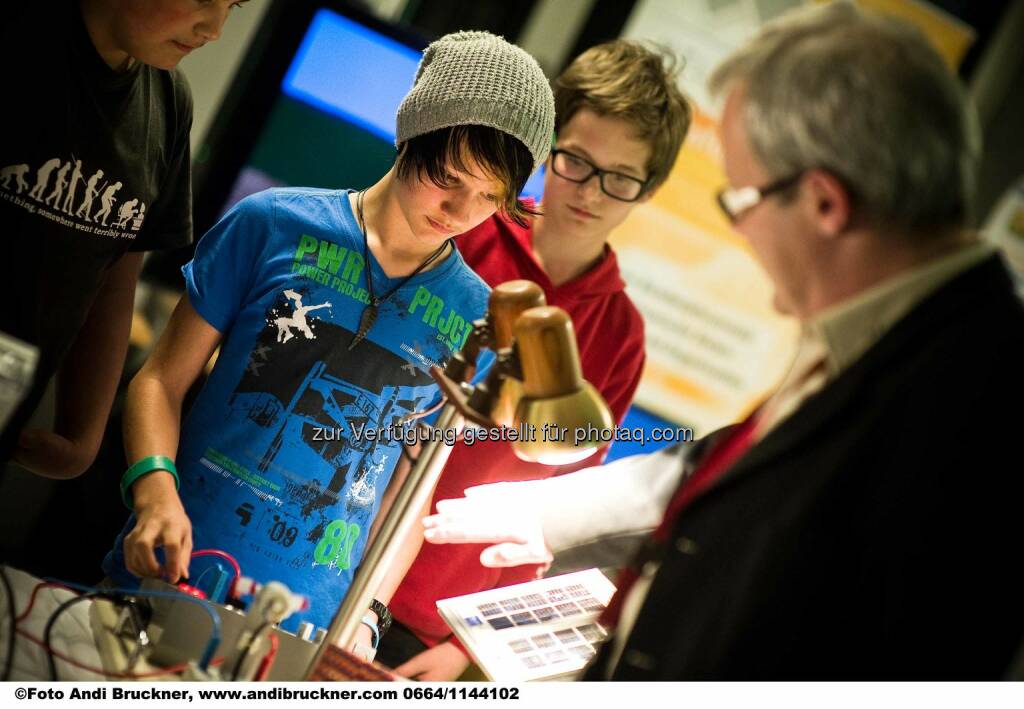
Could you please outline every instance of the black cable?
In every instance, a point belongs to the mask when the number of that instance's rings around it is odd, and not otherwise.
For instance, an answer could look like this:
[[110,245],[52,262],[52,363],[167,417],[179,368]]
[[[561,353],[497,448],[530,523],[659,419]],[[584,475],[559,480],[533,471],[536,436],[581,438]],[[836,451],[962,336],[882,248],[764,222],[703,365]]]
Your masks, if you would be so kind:
[[50,616],[45,627],[43,639],[47,653],[47,657],[51,681],[58,681],[57,667],[51,645],[51,636],[52,630],[58,617],[69,608],[77,603],[97,597],[103,597],[109,595],[100,591],[96,591],[83,594],[79,596],[72,597],[60,605]]
[[256,630],[250,638],[244,650],[241,652],[232,672],[231,681],[238,681],[238,677],[242,666],[249,653],[252,651],[257,639],[260,635],[271,623],[267,621],[258,626]]
[[12,586],[6,572],[6,568],[0,564],[0,575],[7,599],[8,616],[9,620],[8,627],[7,650],[2,678],[0,681],[8,681],[12,672],[15,647],[16,612],[14,595]]
[[211,629],[210,638],[202,656],[199,661],[199,667],[206,672],[220,642],[221,634],[221,622],[220,617],[212,604],[208,601],[175,591],[171,592],[138,588],[134,589],[112,588],[99,589],[68,581],[50,578],[45,578],[42,580],[53,582],[70,589],[75,589],[113,600],[130,598],[136,596],[162,598],[193,603],[202,607],[211,617]]

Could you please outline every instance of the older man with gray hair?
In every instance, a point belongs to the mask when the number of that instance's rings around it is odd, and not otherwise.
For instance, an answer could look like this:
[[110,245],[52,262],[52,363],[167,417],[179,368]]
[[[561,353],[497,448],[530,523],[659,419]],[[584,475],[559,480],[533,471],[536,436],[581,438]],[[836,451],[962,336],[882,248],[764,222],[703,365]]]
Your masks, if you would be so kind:
[[[1009,414],[1024,402],[1024,311],[1001,259],[966,229],[980,140],[963,88],[921,34],[907,25],[840,3],[797,11],[770,25],[721,64],[711,79],[712,91],[725,98],[721,135],[728,183],[718,201],[773,280],[777,308],[798,318],[803,330],[798,355],[778,390],[745,422],[709,437],[686,466],[670,453],[660,455],[683,482],[645,504],[663,511],[660,524],[623,576],[604,621],[616,628],[587,677],[632,680],[725,679],[993,679],[1005,676],[1024,635],[1024,587],[1018,567],[1024,487],[1020,458],[1020,416]],[[636,520],[638,509],[623,510],[624,462],[603,487],[605,516],[597,513],[601,469],[573,474],[592,501],[587,512],[612,532],[609,518]],[[561,510],[542,516],[546,539],[562,538],[569,477],[560,492]],[[443,523],[428,536],[446,537]]]

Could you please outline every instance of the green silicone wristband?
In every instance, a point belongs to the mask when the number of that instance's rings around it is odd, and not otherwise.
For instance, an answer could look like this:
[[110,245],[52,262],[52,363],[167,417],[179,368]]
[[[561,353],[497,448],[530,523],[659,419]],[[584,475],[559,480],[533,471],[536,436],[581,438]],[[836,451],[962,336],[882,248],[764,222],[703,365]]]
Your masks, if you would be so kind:
[[120,486],[122,500],[129,510],[134,510],[133,502],[130,488],[138,479],[150,473],[158,471],[166,471],[173,476],[176,490],[180,488],[180,480],[173,460],[167,456],[157,455],[144,458],[131,465],[122,476]]

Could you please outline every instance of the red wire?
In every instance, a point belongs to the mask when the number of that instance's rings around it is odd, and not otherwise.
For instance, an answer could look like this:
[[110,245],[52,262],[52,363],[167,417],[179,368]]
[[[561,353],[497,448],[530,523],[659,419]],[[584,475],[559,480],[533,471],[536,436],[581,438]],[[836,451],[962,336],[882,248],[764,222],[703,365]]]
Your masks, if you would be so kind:
[[270,641],[270,648],[262,660],[253,681],[264,681],[269,672],[274,661],[279,647],[279,637],[272,631],[269,637]]
[[229,600],[234,598],[235,585],[241,577],[240,566],[233,556],[223,551],[215,549],[204,549],[192,552],[191,558],[206,556],[214,556],[222,559],[230,563],[235,574],[228,589],[227,599]]
[[46,587],[53,587],[68,590],[77,595],[79,594],[73,590],[68,588],[61,584],[53,582],[40,582],[33,587],[28,604],[24,611],[15,618],[15,624],[19,623],[27,617],[33,608],[39,590]]
[[[74,666],[84,670],[110,678],[127,679],[140,679],[181,673],[187,668],[187,664],[183,663],[159,670],[142,673],[126,673],[110,672],[101,668],[96,668],[77,661],[64,653],[46,645],[45,641],[36,637],[27,631],[17,628],[17,624],[26,618],[33,608],[39,591],[43,588],[51,587],[64,589],[78,595],[74,590],[55,582],[40,582],[33,587],[28,604],[24,611],[15,618],[15,632],[57,657]],[[272,652],[276,654],[277,638],[272,635]],[[210,664],[213,666],[221,664],[225,658],[217,658]],[[272,660],[272,655],[268,651],[268,656]]]

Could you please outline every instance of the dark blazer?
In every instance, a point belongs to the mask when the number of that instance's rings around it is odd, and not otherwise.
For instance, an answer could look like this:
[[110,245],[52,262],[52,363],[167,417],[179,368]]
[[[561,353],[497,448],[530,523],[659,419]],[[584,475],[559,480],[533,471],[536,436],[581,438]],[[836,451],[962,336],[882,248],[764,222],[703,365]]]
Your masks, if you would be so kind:
[[[947,283],[892,328],[867,353],[763,439],[679,517],[671,544],[659,553],[661,563],[613,677],[624,680],[739,679],[997,679],[1003,676],[1024,636],[1024,313],[1001,259],[993,256]],[[586,677],[604,678],[609,646],[604,648]]]

